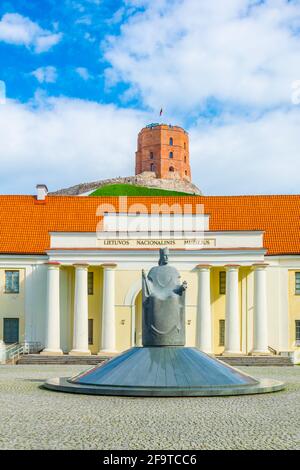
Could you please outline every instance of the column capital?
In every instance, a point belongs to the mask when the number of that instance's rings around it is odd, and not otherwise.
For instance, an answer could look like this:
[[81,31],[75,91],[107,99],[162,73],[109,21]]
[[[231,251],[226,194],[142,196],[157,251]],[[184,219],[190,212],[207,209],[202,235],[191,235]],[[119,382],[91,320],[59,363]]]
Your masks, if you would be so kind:
[[45,262],[44,265],[48,266],[48,268],[59,268],[61,265],[61,263],[54,261],[47,261],[49,262]]
[[237,270],[241,267],[240,266],[239,264],[226,264],[228,265],[224,265],[224,268],[227,270]]
[[80,268],[83,269],[88,269],[89,265],[90,264],[84,263],[74,263],[73,265],[77,270],[77,268],[80,269]]
[[208,264],[198,264],[196,267],[196,269],[201,270],[208,270],[212,268],[212,265]]
[[101,264],[101,267],[110,269],[113,269],[117,267],[117,264],[115,263],[105,263]]
[[255,263],[251,266],[253,270],[262,269],[264,269],[268,267],[270,265],[267,263]]

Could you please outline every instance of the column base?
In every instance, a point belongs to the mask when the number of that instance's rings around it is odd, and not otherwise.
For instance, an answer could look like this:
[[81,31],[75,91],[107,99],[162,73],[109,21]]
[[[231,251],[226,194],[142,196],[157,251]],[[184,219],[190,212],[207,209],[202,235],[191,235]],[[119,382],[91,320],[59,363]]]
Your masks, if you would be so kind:
[[232,357],[246,355],[241,352],[243,351],[225,351],[221,354],[224,356],[230,356]]
[[248,354],[251,356],[270,356],[273,354],[269,351],[252,351]]
[[41,354],[39,355],[52,356],[58,356],[63,355],[63,351],[60,349],[45,349],[39,353]]
[[100,356],[104,356],[108,355],[111,356],[115,356],[119,354],[119,352],[115,350],[108,350],[104,349],[106,350],[101,350],[96,354]]
[[91,355],[91,351],[89,350],[78,350],[74,349],[72,350],[68,353],[68,354],[72,356],[89,356]]

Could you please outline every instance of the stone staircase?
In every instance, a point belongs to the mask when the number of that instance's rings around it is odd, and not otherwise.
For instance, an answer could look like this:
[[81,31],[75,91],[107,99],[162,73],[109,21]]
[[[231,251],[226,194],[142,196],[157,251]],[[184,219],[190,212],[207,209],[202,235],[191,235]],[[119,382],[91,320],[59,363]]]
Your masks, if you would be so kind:
[[294,366],[293,361],[291,357],[287,356],[274,355],[266,356],[248,356],[216,356],[216,358],[232,366]]
[[[96,365],[109,359],[109,356],[100,356],[96,355],[86,356],[70,356],[67,354],[60,356],[48,356],[37,354],[30,354],[20,357],[16,364],[43,365],[47,364],[52,365]],[[290,356],[271,355],[269,356],[215,356],[220,360],[232,366],[293,366],[293,362]]]
[[17,362],[17,364],[25,365],[82,365],[96,365],[110,358],[107,356],[100,356],[96,355],[86,356],[73,356],[66,354],[59,356],[48,356],[37,354],[29,354],[21,357]]

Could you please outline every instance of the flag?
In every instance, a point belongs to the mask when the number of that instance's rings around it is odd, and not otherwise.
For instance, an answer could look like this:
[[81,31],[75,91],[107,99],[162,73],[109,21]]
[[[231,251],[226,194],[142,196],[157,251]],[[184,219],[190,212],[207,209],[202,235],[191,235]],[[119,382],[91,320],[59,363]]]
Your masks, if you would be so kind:
[[159,115],[161,116],[163,111],[163,109],[161,107]]

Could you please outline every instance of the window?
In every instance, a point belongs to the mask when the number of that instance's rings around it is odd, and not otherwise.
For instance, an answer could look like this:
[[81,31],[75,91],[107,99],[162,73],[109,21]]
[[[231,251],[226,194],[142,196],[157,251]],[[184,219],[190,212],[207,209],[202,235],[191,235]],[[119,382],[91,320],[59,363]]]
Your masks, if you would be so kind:
[[219,274],[219,294],[225,294],[226,292],[226,272],[224,271],[220,271]]
[[154,157],[154,155],[152,151],[150,153],[150,159],[153,159]]
[[169,158],[173,158],[173,152],[169,152]]
[[5,293],[15,293],[13,294],[19,293],[19,271],[5,271]]
[[152,162],[150,166],[150,171],[154,171],[155,169],[154,165]]
[[296,295],[300,295],[300,272],[296,272],[295,275],[295,293]]
[[169,167],[169,172],[174,172],[174,167],[170,166],[172,167]]
[[184,149],[186,149],[186,143],[184,141]]
[[88,295],[93,295],[94,293],[94,272],[88,272]]
[[295,323],[295,335],[296,345],[299,346],[300,346],[300,320],[296,320]]
[[93,344],[93,319],[88,319],[88,343],[89,345]]
[[184,161],[186,164],[187,160],[186,156],[184,156],[184,157]]
[[223,320],[219,320],[219,346],[224,346],[225,344],[225,320],[221,319]]
[[169,145],[172,146],[173,146],[173,139],[171,136],[169,140]]
[[185,175],[187,175],[187,170],[185,170]]

